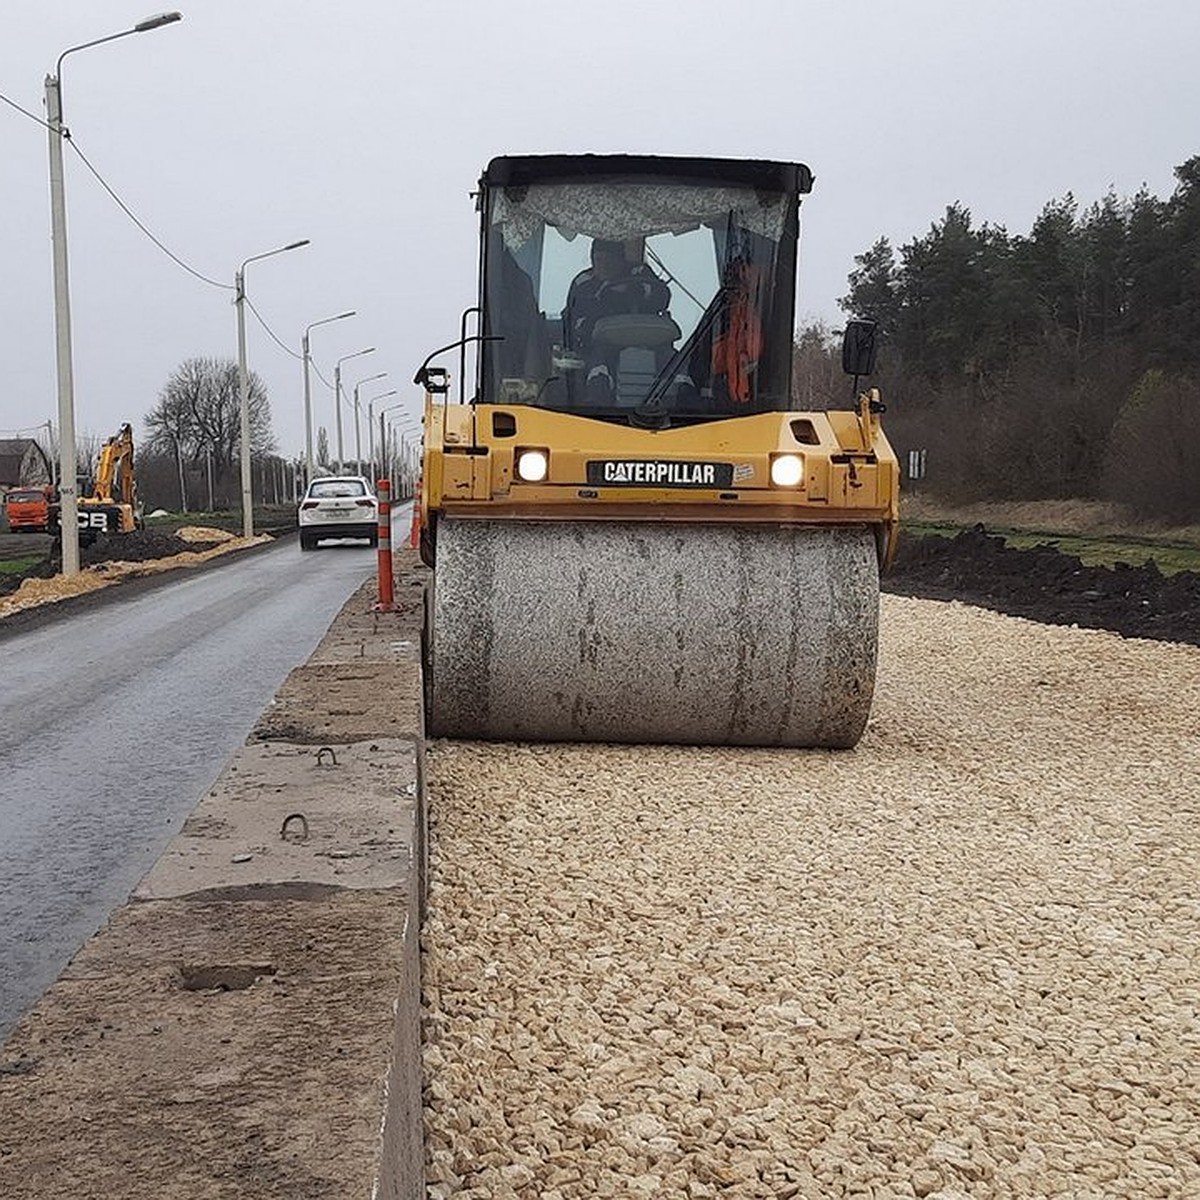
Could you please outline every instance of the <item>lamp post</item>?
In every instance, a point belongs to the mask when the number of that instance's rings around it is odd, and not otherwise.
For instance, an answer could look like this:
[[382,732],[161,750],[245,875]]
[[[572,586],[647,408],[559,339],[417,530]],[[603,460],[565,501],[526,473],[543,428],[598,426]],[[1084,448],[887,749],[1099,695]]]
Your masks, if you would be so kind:
[[395,402],[379,410],[380,463],[382,474],[391,476],[391,467],[388,449],[388,441],[387,432],[390,422],[385,421],[385,414],[403,406],[404,402]]
[[304,379],[304,404],[306,435],[306,486],[311,482],[314,471],[314,456],[310,380],[310,334],[312,329],[318,326],[351,317],[356,315],[354,309],[331,317],[313,322],[306,326],[302,339],[302,352]]
[[54,73],[45,77],[44,84],[49,135],[49,172],[54,289],[59,430],[59,513],[63,575],[71,576],[79,573],[79,542],[76,467],[76,448],[66,211],[62,143],[70,134],[63,122],[61,75],[63,61],[69,54],[138,33],[146,32],[180,20],[180,12],[167,12],[145,19],[127,30],[68,48],[58,57]]
[[374,352],[375,347],[369,347],[357,352],[343,356],[336,361],[334,372],[334,395],[338,464],[339,474],[344,472],[344,457],[343,434],[341,411],[341,364],[351,359]]
[[[368,417],[367,421],[368,431],[368,455],[373,475],[375,472],[376,461],[375,452],[374,421],[374,402],[399,393],[396,388],[370,398],[367,403]],[[382,466],[385,461],[382,452],[379,459]],[[380,426],[382,431],[382,413]]]
[[361,455],[361,438],[359,390],[363,384],[385,378],[388,373],[382,372],[359,381],[354,385],[353,394],[353,405],[355,428],[356,468],[361,473],[362,460]]
[[[409,494],[407,475],[415,475],[410,461],[411,455],[408,437],[415,434],[418,442],[421,435],[416,419],[408,414],[388,422],[394,433],[398,433],[400,442],[398,460],[401,467],[400,488],[397,489],[397,495],[403,495],[406,499]],[[391,407],[403,407],[403,405],[395,405]]]
[[251,437],[248,378],[246,359],[245,320],[244,314],[245,298],[245,268],[249,263],[270,257],[308,245],[308,238],[244,259],[235,276],[235,304],[237,315],[239,398],[240,406],[240,444],[239,448],[241,483],[241,499],[243,511],[243,536],[250,539],[253,535],[251,464]]

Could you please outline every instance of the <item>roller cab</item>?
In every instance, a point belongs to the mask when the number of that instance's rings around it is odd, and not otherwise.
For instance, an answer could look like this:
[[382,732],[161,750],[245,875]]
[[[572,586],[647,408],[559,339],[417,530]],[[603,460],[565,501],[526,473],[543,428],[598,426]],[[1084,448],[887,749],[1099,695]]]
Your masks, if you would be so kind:
[[[464,338],[456,399],[445,370],[427,361],[417,376],[427,390],[420,522],[422,555],[434,570],[426,643],[431,731],[448,736],[833,746],[854,745],[867,719],[874,679],[879,567],[891,557],[898,512],[898,463],[881,429],[879,394],[865,391],[844,411],[795,412],[790,399],[799,202],[813,181],[801,164],[691,159],[556,156],[494,159],[480,182],[482,284],[476,334]],[[866,323],[850,323],[844,355],[851,374],[867,374],[874,349]],[[473,346],[473,396],[467,400],[467,345]]]

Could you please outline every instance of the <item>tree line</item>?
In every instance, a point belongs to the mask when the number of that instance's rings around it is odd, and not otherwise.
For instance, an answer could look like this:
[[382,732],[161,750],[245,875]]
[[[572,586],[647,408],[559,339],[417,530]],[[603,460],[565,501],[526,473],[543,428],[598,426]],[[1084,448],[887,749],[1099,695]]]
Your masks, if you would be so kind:
[[[144,434],[137,451],[138,491],[148,511],[160,507],[175,511],[220,510],[240,508],[240,396],[237,363],[230,358],[196,357],[186,360],[170,374],[150,411],[143,416]],[[264,384],[258,374],[248,372],[248,391],[251,437],[252,491],[256,503],[286,503],[295,495],[300,464],[280,457],[272,429],[270,404]]]
[[[928,231],[895,249],[885,237],[857,256],[841,306],[849,314],[873,318],[881,324],[880,384],[890,405],[886,428],[897,450],[927,449],[928,487],[952,500],[1098,497],[1127,503],[1143,517],[1194,518],[1200,507],[1200,474],[1194,466],[1200,447],[1200,161],[1200,155],[1175,168],[1175,191],[1163,200],[1143,188],[1131,199],[1109,194],[1083,208],[1072,194],[1047,202],[1027,235],[986,223],[977,226],[965,205],[952,203]],[[815,325],[802,331],[796,346],[798,405],[845,405],[845,384],[835,378],[829,332]]]

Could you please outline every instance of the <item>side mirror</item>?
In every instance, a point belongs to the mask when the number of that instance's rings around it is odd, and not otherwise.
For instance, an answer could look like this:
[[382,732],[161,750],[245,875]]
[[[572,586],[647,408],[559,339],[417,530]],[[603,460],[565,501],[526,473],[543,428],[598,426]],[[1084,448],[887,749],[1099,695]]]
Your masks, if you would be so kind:
[[856,318],[846,322],[844,333],[842,351],[842,365],[845,373],[856,377],[869,375],[874,372],[876,357],[878,324],[875,320]]
[[422,366],[414,378],[414,383],[421,385],[432,395],[444,395],[449,391],[448,373],[447,369],[439,367],[431,367],[426,364]]

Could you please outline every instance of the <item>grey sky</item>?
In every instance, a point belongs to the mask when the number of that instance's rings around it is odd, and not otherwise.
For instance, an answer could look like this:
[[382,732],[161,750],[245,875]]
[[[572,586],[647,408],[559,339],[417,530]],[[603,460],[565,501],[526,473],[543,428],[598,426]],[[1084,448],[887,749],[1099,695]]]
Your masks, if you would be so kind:
[[[134,211],[173,251],[206,275],[229,283],[243,258],[307,236],[313,245],[247,268],[248,294],[281,339],[298,352],[304,325],[351,307],[360,316],[313,332],[314,360],[329,379],[334,358],[373,344],[378,352],[344,365],[345,383],[388,370],[389,379],[363,386],[363,399],[395,386],[414,413],[421,402],[410,376],[429,349],[456,338],[460,311],[475,300],[476,218],[468,194],[488,158],[506,153],[629,151],[803,160],[818,177],[804,214],[799,313],[835,321],[854,257],[883,233],[898,244],[924,231],[951,201],[965,202],[976,218],[1025,232],[1045,201],[1071,190],[1082,203],[1147,187],[1163,197],[1173,189],[1172,167],[1200,151],[1195,53],[1200,44],[1200,6],[1191,0],[1120,4],[1106,0],[905,1],[721,0],[518,0],[411,4],[373,0],[179,0],[183,22],[69,56],[63,71],[65,119],[81,149]],[[140,234],[69,152],[66,165],[79,432],[107,436],[126,418],[139,426],[172,369],[188,355],[235,356],[232,296],[189,277]],[[3,195],[0,435],[56,416],[46,131],[0,104]],[[124,29],[157,10],[131,0],[4,0],[0,15],[0,92],[41,115],[43,78],[64,48]],[[302,369],[249,317],[249,365],[267,381],[280,448],[289,455],[303,452]],[[314,378],[315,421],[333,430],[332,394]]]

